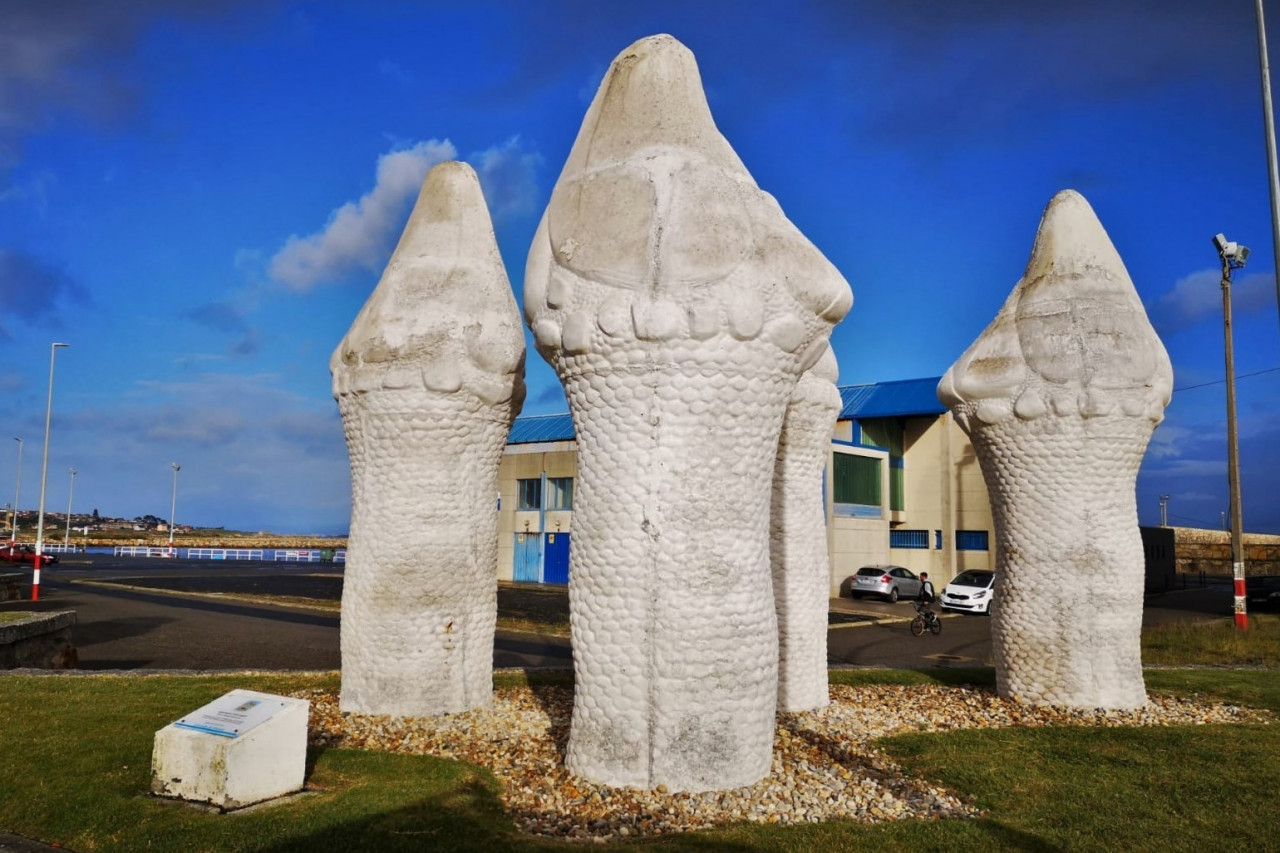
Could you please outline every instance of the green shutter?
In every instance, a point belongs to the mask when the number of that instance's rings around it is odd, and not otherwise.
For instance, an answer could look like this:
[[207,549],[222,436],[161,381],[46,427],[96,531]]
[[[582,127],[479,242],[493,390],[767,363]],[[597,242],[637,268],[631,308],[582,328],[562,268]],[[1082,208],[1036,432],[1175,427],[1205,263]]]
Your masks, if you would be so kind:
[[882,505],[880,459],[864,457],[841,453],[835,453],[834,458],[834,502],[839,503],[878,506]]

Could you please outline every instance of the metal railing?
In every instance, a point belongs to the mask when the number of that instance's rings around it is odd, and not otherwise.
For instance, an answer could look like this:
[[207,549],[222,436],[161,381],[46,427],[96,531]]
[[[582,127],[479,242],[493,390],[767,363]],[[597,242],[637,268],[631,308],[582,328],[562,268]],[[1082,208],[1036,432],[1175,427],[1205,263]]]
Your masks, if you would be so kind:
[[274,553],[274,560],[278,562],[320,562],[325,561],[326,551],[330,555],[328,561],[337,562],[345,562],[346,556],[346,550],[316,549],[276,549]]
[[73,544],[44,542],[41,547],[45,553],[78,553],[85,551],[85,546]]
[[116,546],[114,552],[115,556],[146,557],[178,557],[178,552],[176,548],[144,546]]
[[186,553],[187,559],[219,560],[264,560],[264,549],[210,548],[187,548]]

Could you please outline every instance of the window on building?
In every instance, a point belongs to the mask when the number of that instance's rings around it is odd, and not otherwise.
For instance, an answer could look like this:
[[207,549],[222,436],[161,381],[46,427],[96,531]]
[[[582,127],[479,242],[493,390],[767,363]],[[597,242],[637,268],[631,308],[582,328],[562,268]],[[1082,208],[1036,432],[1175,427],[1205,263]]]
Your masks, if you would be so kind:
[[889,477],[890,485],[889,508],[894,511],[905,511],[905,485],[903,456],[905,445],[905,421],[900,418],[870,418],[858,421],[860,433],[860,444],[886,449],[889,453]]
[[571,510],[573,506],[573,477],[560,477],[558,478],[547,478],[546,509],[551,510]]
[[538,510],[542,507],[541,478],[534,478],[517,480],[517,510]]
[[890,531],[890,548],[915,549],[929,549],[929,530],[915,530],[895,529]]
[[834,502],[838,504],[851,504],[878,507],[882,506],[881,474],[880,460],[873,457],[857,456],[845,453],[835,453],[833,471],[834,489]]
[[989,535],[987,530],[957,530],[956,535],[956,549],[963,551],[989,551]]

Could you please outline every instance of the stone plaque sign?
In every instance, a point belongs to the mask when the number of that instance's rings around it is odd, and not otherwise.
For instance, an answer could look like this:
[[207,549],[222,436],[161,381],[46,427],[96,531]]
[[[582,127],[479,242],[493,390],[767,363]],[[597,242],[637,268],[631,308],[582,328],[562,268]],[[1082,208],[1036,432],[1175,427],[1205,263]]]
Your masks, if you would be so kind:
[[282,711],[289,703],[279,697],[272,697],[243,690],[234,690],[176,721],[175,726],[225,737],[239,737]]
[[152,793],[159,796],[208,803],[224,810],[235,809],[302,790],[304,784],[309,703],[305,700],[237,688],[156,732],[152,758]]

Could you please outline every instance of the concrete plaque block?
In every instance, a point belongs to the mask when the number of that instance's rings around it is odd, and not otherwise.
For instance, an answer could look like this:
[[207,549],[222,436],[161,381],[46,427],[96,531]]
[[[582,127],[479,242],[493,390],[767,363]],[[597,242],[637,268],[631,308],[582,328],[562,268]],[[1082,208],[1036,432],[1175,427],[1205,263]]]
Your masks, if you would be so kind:
[[309,701],[247,690],[234,690],[158,731],[155,739],[152,762],[152,794],[206,803],[228,811],[302,790],[304,782]]

